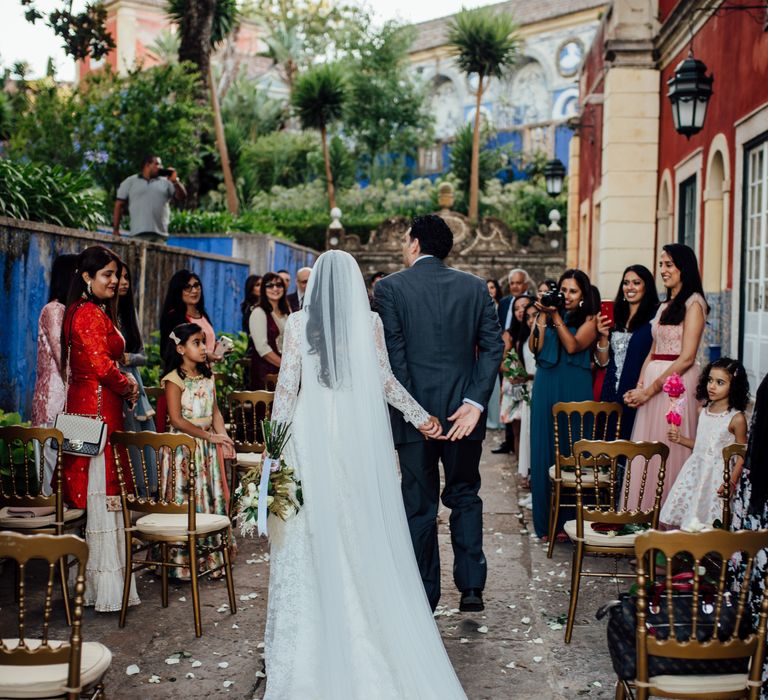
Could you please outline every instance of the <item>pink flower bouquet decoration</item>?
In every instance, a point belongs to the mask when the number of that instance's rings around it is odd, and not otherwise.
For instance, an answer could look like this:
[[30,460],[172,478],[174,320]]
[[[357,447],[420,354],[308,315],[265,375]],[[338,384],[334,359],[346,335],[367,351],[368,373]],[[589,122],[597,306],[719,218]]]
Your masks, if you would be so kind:
[[686,390],[683,380],[676,372],[668,377],[663,386],[663,391],[669,396],[670,402],[670,409],[665,417],[668,424],[679,427],[682,423],[682,411],[684,403],[683,397]]

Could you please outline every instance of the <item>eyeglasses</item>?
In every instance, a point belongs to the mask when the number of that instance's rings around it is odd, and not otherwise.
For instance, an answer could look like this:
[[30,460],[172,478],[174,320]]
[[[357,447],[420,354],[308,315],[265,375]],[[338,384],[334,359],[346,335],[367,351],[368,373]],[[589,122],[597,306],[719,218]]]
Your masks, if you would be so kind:
[[187,292],[191,292],[196,290],[201,289],[201,284],[198,282],[193,282],[195,283],[188,284],[183,287],[183,291]]
[[279,288],[283,289],[285,285],[283,283],[273,282],[274,283],[269,283],[263,286],[266,289]]

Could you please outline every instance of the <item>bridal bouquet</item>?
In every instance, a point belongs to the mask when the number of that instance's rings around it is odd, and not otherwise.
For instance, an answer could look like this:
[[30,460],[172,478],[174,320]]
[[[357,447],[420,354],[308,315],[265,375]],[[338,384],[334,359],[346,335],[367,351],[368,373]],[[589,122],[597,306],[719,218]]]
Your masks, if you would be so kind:
[[254,467],[245,474],[235,492],[237,503],[234,519],[239,525],[242,536],[252,536],[256,528],[259,535],[267,535],[267,515],[271,514],[285,521],[294,516],[303,504],[303,498],[300,481],[296,477],[293,469],[289,467],[281,456],[285,446],[290,438],[290,425],[267,420],[261,422],[264,439],[265,449],[261,464]]
[[665,417],[668,424],[680,427],[682,423],[682,412],[684,404],[683,396],[686,390],[683,380],[678,374],[674,373],[667,378],[663,386],[663,391],[669,396],[670,404],[670,408]]

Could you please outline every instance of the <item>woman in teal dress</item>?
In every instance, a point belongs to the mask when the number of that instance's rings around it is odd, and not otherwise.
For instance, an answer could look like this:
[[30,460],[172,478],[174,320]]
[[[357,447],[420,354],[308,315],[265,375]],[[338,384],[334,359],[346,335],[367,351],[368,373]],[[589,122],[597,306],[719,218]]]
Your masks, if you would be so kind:
[[[529,341],[530,347],[536,356],[537,370],[533,386],[531,408],[531,483],[534,527],[537,536],[542,538],[548,535],[550,504],[550,488],[549,469],[554,463],[554,424],[551,407],[557,402],[592,400],[591,353],[597,334],[589,277],[578,269],[569,269],[562,274],[557,286],[565,301],[559,306],[548,306],[537,301],[538,314]],[[563,525],[559,521],[556,531],[560,531]]]

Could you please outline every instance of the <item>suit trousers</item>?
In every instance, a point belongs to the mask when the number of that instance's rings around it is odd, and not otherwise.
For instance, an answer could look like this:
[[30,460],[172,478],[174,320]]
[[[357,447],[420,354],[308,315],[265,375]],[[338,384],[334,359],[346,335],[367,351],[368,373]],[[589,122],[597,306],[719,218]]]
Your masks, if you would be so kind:
[[482,549],[482,519],[483,505],[479,493],[481,482],[479,465],[483,441],[465,439],[454,442],[426,440],[397,445],[402,479],[402,492],[411,536],[420,572],[430,604],[434,611],[440,598],[441,582],[437,524],[437,517],[440,495],[440,479],[438,463],[442,462],[445,475],[445,486],[442,493],[442,503],[451,510],[450,529],[454,558],[453,574],[455,584],[460,591],[484,588],[488,566]]

